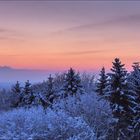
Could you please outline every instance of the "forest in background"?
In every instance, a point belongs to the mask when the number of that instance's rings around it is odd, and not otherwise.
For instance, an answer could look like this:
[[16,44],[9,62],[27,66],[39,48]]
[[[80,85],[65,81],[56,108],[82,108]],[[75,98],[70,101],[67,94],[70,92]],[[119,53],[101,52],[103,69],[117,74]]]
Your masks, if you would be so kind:
[[24,86],[21,86],[19,81],[8,90],[4,89],[0,91],[0,139],[17,139],[50,140],[121,140],[140,140],[140,68],[139,63],[134,63],[132,67],[133,67],[133,71],[129,72],[125,69],[125,65],[121,63],[120,58],[115,58],[112,64],[111,73],[106,73],[104,66],[102,69],[97,80],[94,75],[85,73],[81,74],[77,72],[71,67],[67,72],[58,74],[52,77],[51,74],[46,80],[41,83],[35,84],[32,85],[29,80],[26,81]]

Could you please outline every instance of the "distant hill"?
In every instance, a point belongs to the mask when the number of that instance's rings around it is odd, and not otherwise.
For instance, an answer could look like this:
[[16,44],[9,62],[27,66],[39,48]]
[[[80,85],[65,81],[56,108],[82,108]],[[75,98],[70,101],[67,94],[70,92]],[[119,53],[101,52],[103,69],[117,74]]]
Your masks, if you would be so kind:
[[10,83],[11,84],[17,82],[15,81],[25,82],[26,80],[30,80],[32,82],[37,82],[42,81],[46,79],[47,79],[47,78],[50,73],[54,73],[56,72],[46,70],[42,70],[26,69],[15,69],[11,67],[7,66],[0,66],[0,88],[3,87],[8,87]]

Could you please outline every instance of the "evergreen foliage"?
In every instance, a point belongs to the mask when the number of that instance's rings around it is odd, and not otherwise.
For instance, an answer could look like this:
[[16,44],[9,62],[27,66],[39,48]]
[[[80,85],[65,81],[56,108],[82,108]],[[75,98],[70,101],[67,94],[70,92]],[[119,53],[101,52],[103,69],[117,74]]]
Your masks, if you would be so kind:
[[31,88],[31,84],[28,79],[25,83],[25,86],[22,92],[22,96],[23,96],[21,103],[21,105],[29,107],[30,106],[35,103],[34,102],[35,97],[33,93],[32,86]]
[[65,75],[64,84],[63,91],[64,89],[64,97],[67,97],[68,95],[72,95],[72,96],[77,94],[78,93],[83,93],[82,85],[81,84],[81,80],[79,74],[80,73],[76,73],[71,67]]
[[11,106],[15,107],[18,107],[21,102],[22,98],[21,96],[22,88],[21,89],[20,84],[18,80],[16,83],[12,88],[12,92],[15,96],[14,100],[13,101],[13,105]]
[[135,105],[133,107],[134,112],[133,121],[133,136],[132,136],[134,140],[138,138],[140,139],[140,67],[138,62],[134,63],[133,64],[133,70],[130,74],[128,79],[129,83],[129,87],[133,92],[134,93],[133,96],[135,103]]
[[100,72],[99,76],[101,77],[98,79],[97,86],[96,90],[99,95],[103,96],[104,95],[104,91],[106,86],[107,80],[107,75],[105,73],[105,68],[103,67]]
[[41,97],[41,96],[40,95],[41,98],[40,99],[42,106],[45,108],[53,104],[55,97],[54,84],[52,76],[50,75],[48,78],[47,83],[46,81],[47,87],[47,89],[44,95],[44,96]]
[[13,85],[12,92],[16,94],[20,94],[21,93],[21,89],[19,81],[18,80],[14,86]]
[[[116,58],[113,63],[110,73],[106,74],[104,66],[101,70],[99,76],[100,76],[97,83],[94,82],[95,78],[93,75],[84,73],[83,75],[76,73],[74,69],[70,68],[67,73],[58,74],[53,77],[50,75],[47,80],[41,83],[35,84],[32,86],[28,79],[23,88],[18,81],[12,88],[12,93],[10,96],[9,92],[2,90],[0,94],[1,107],[8,104],[8,100],[11,100],[11,104],[9,103],[12,107],[20,107],[19,109],[29,110],[29,106],[35,108],[35,106],[42,106],[45,111],[46,115],[51,110],[57,113],[63,111],[73,117],[81,116],[90,127],[94,128],[96,135],[97,139],[102,140],[140,140],[140,67],[138,62],[133,64],[133,71],[128,74],[124,66],[121,62],[119,58]],[[104,100],[99,100],[102,96]],[[23,107],[28,107],[26,109]]]
[[116,58],[111,69],[112,73],[109,73],[110,78],[108,82],[108,86],[106,87],[107,91],[108,97],[112,111],[113,116],[115,120],[114,131],[114,136],[112,136],[116,139],[122,139],[126,138],[126,135],[130,134],[127,131],[130,124],[131,126],[132,121],[133,111],[133,103],[132,92],[128,90],[127,77],[127,72],[124,67],[124,64],[121,64],[121,61],[117,58]]

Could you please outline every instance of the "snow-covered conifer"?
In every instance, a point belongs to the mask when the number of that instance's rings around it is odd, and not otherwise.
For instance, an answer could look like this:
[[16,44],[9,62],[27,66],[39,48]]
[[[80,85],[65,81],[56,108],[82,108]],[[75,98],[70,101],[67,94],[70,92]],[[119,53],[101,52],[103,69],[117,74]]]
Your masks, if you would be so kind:
[[46,108],[51,105],[53,104],[54,100],[56,97],[54,88],[54,84],[52,76],[51,75],[47,78],[49,79],[45,82],[46,84],[46,91],[45,91],[41,93],[39,91],[38,95],[37,93],[35,99],[37,105],[41,105],[45,108]]
[[79,73],[76,73],[71,67],[65,75],[64,83],[65,81],[63,88],[64,93],[64,97],[67,97],[68,95],[72,95],[72,96],[77,94],[78,93],[83,93],[83,89],[81,83],[81,81]]
[[12,90],[12,94],[13,93],[15,97],[12,103],[12,106],[17,107],[18,107],[21,102],[22,98],[21,91],[22,93],[22,89],[18,80],[14,86],[13,86],[11,90]]
[[55,94],[54,85],[53,78],[50,76],[52,75],[50,75],[47,82],[47,99],[50,103],[51,104],[52,104],[55,98]]
[[97,83],[97,87],[96,90],[99,95],[104,95],[104,90],[106,86],[107,80],[107,76],[105,72],[105,68],[103,67],[101,70],[100,74],[98,75],[100,76]]
[[17,94],[20,94],[21,93],[21,89],[19,81],[18,80],[14,86],[13,85],[12,92],[13,92]]
[[133,70],[130,74],[128,79],[129,83],[129,88],[133,91],[134,95],[133,97],[134,99],[135,104],[134,104],[133,108],[134,112],[133,121],[133,137],[132,135],[133,139],[135,139],[140,138],[140,67],[139,62],[135,62],[137,63],[133,63]]
[[31,106],[29,105],[33,104],[35,97],[33,93],[32,86],[31,88],[31,84],[28,79],[26,83],[25,81],[25,86],[22,92],[23,96],[21,105],[26,106]]
[[126,132],[128,127],[129,127],[129,124],[131,124],[133,111],[132,106],[133,108],[133,103],[132,96],[133,98],[132,92],[128,90],[127,77],[127,72],[124,67],[124,66],[119,59],[120,58],[116,58],[111,69],[112,73],[107,74],[110,76],[107,88],[106,87],[108,97],[112,111],[113,116],[116,121],[115,120],[114,138],[117,139],[121,137],[125,138],[125,134],[126,135],[128,134],[124,132]]

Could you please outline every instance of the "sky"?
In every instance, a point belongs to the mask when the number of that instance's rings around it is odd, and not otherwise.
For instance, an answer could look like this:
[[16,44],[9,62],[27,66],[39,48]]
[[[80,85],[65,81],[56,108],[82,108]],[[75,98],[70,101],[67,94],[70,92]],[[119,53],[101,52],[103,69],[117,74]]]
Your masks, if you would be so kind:
[[77,1],[21,1],[0,1],[0,66],[8,66],[19,69],[62,70],[68,69],[69,67],[73,67],[78,70],[99,70],[103,65],[109,70],[115,57],[119,57],[124,64],[125,62],[127,70],[131,69],[132,62],[140,62],[140,1]]

